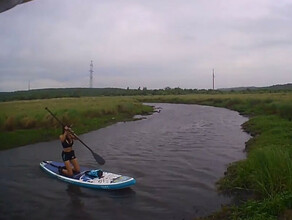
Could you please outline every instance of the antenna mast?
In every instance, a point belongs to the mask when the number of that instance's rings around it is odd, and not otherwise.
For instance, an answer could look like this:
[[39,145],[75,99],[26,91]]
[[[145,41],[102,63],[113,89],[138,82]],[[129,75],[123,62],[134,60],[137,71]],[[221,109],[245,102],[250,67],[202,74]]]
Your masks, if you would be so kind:
[[213,70],[213,76],[212,74],[213,80],[213,91],[215,88],[215,79],[214,68]]
[[89,73],[90,71],[90,83],[89,84],[91,85],[89,85],[91,89],[93,86],[93,61],[91,60],[90,68]]

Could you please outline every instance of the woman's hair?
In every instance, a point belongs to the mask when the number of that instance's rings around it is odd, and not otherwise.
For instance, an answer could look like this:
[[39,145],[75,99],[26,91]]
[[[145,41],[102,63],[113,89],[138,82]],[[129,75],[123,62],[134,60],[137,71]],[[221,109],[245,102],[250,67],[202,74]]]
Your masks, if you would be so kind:
[[[65,127],[66,126],[62,127],[62,131],[64,135],[65,132]],[[67,126],[70,131],[71,127],[67,125]]]

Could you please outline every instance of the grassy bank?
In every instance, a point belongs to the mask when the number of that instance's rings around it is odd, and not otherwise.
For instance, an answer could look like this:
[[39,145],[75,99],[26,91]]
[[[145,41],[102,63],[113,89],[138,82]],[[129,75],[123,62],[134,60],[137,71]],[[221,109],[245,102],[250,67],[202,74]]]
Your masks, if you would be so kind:
[[1,143],[0,148],[1,150],[24,145],[58,138],[61,131],[61,128],[57,121],[50,116],[50,115],[45,109],[46,106],[52,111],[66,124],[73,124],[73,128],[76,133],[80,134],[106,126],[120,121],[131,120],[134,115],[141,114],[145,114],[152,111],[152,108],[148,106],[143,106],[140,102],[128,97],[119,98],[115,97],[99,97],[97,98],[92,97],[88,98],[70,98],[50,99],[42,100],[22,101],[4,102],[0,103],[0,137]]
[[235,206],[224,207],[221,211],[203,219],[256,219],[260,220],[275,219],[292,219],[291,211],[292,207],[292,107],[292,93],[281,93],[277,94],[245,94],[203,95],[141,97],[139,101],[150,102],[185,103],[208,105],[227,108],[238,111],[242,114],[250,116],[250,120],[243,125],[243,128],[254,137],[246,143],[247,159],[230,164],[224,177],[218,181],[218,189],[224,192],[228,192],[240,194],[252,194],[252,199],[248,200],[242,198],[240,205]]

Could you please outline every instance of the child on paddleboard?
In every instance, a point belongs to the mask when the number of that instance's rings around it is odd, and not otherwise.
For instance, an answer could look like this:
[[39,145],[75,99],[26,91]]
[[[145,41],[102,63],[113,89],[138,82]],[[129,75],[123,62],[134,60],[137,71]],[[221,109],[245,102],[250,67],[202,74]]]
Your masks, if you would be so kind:
[[63,147],[62,156],[63,162],[64,160],[65,167],[59,167],[58,171],[60,172],[59,173],[69,177],[73,176],[74,173],[79,173],[80,171],[80,167],[74,152],[73,148],[74,140],[77,139],[73,132],[69,126],[65,126],[63,129],[63,134],[60,135],[60,137],[61,143]]

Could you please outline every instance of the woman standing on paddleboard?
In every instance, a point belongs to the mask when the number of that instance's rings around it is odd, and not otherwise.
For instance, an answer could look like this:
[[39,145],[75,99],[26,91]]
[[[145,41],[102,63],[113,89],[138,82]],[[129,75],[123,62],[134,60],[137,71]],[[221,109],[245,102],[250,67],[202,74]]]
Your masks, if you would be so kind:
[[80,172],[80,168],[79,164],[75,155],[75,153],[72,147],[73,147],[74,139],[76,139],[76,137],[72,134],[74,134],[70,127],[66,126],[65,126],[63,130],[63,134],[60,135],[61,145],[62,143],[63,149],[62,154],[62,158],[64,162],[66,170],[62,167],[59,168],[59,173],[68,176],[72,177],[74,173],[78,173]]

